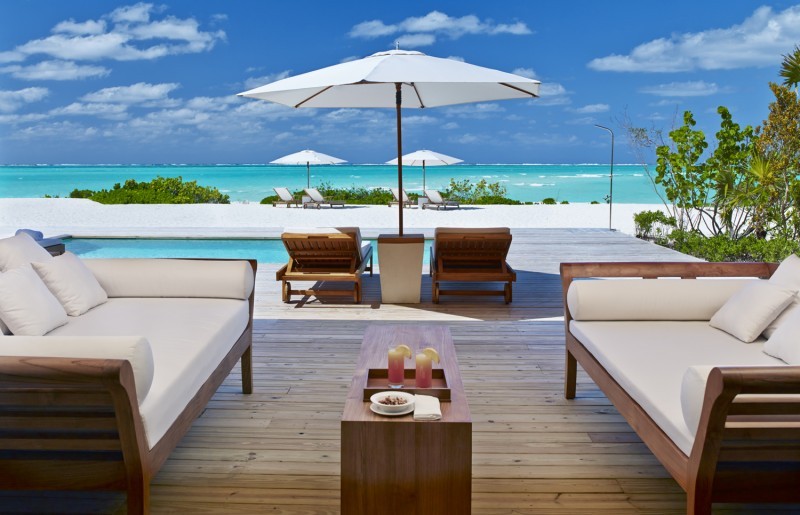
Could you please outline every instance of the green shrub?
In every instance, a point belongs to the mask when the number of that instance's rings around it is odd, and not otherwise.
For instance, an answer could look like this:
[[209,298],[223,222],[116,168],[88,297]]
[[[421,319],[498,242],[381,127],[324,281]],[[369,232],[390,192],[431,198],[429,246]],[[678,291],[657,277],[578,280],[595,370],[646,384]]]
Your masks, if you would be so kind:
[[710,261],[757,261],[780,262],[791,254],[800,252],[800,242],[781,237],[777,237],[770,239],[761,239],[751,235],[738,239],[732,239],[726,235],[719,235],[710,237],[694,232],[676,230],[671,233],[672,248],[680,252]]
[[591,205],[595,205],[600,204],[598,201],[594,200],[590,202]]
[[547,205],[556,205],[557,203],[556,199],[549,197],[544,199],[543,199],[541,203]]
[[568,201],[564,200],[565,201],[561,201],[560,204],[564,205],[568,205],[569,203]]
[[88,198],[102,204],[195,204],[199,203],[226,204],[230,203],[229,196],[221,193],[214,187],[199,186],[196,181],[183,182],[182,177],[167,178],[159,176],[149,182],[138,182],[132,179],[127,180],[122,186],[117,182],[111,190],[102,190],[96,191],[75,189],[70,194],[70,198]]
[[660,242],[665,241],[669,237],[670,233],[676,226],[676,222],[675,218],[667,215],[661,211],[644,211],[634,214],[635,230],[635,235],[639,238]]
[[518,205],[522,203],[507,197],[507,188],[498,182],[488,183],[484,178],[473,185],[469,179],[458,181],[451,178],[449,187],[442,193],[443,197],[447,199],[460,201],[461,203],[482,205],[495,204]]

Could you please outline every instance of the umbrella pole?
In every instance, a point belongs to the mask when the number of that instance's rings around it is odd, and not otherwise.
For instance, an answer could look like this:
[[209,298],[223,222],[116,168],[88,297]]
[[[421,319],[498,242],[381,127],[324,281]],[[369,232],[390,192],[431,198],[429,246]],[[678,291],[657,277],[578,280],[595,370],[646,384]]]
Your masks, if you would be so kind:
[[423,194],[425,193],[426,185],[426,171],[425,160],[422,161],[423,175]]
[[307,162],[307,188],[310,188],[310,164],[311,163]]
[[400,198],[399,207],[399,235],[403,237],[403,196],[402,173],[402,135],[401,112],[402,95],[401,94],[401,83],[395,83],[396,89],[396,106],[397,140],[398,164],[398,193]]

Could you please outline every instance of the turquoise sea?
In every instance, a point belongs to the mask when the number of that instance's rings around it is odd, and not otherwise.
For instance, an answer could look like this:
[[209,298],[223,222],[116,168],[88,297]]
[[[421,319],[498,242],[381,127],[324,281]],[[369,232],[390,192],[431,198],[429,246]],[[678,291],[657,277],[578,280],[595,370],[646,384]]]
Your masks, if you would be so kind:
[[[258,202],[264,197],[273,194],[272,188],[280,185],[297,191],[306,185],[306,166],[248,165],[39,165],[35,166],[0,166],[0,198],[34,198],[46,195],[67,197],[73,189],[107,189],[127,179],[148,181],[157,176],[181,176],[186,180],[197,180],[200,185],[217,187],[234,201]],[[499,182],[507,188],[509,197],[523,201],[539,201],[548,197],[571,202],[604,202],[609,192],[609,165],[593,164],[550,165],[546,164],[501,164],[471,165],[460,164],[426,168],[426,183],[428,188],[445,190],[451,178]],[[338,187],[388,187],[396,185],[396,167],[387,165],[335,165],[311,167],[311,186],[326,182]],[[614,165],[613,197],[614,203],[660,203],[659,199],[643,167],[639,165]],[[420,192],[422,188],[422,167],[404,167],[404,186],[407,192]]]

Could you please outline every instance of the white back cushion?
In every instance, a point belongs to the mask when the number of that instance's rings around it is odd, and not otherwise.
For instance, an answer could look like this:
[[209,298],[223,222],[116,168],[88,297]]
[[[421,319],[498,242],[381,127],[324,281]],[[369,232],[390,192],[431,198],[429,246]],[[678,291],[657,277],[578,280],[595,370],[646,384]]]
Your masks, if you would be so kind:
[[0,317],[14,335],[27,336],[40,336],[68,322],[65,310],[30,266],[21,266],[0,274]]
[[572,282],[567,292],[567,305],[573,319],[586,321],[663,320],[703,320],[708,321],[721,306],[735,293],[748,284],[757,280],[751,279],[631,279],[627,280],[581,280]]
[[42,247],[30,236],[26,233],[20,233],[12,237],[0,239],[0,272],[4,272],[11,269],[28,264],[33,261],[45,261],[51,258],[50,254]]
[[64,254],[43,262],[31,262],[32,267],[63,306],[69,316],[79,316],[94,307],[107,301],[107,295],[91,272],[76,255],[70,252],[65,252]]
[[15,356],[114,359],[128,360],[132,366],[138,403],[141,404],[150,389],[154,374],[154,363],[149,341],[144,336],[62,336],[28,337],[14,336],[16,337],[3,339],[0,343],[0,355]]
[[798,291],[783,288],[769,281],[755,281],[735,293],[713,316],[709,322],[711,326],[724,331],[747,343],[754,341],[764,330],[792,301]]
[[443,203],[443,199],[442,198],[438,191],[434,190],[426,189],[425,194],[427,197],[432,203],[439,204]]
[[[782,287],[795,290],[800,291],[800,257],[793,254],[783,260],[770,279],[770,281]],[[794,312],[800,312],[800,292],[785,309],[763,332],[764,337],[769,339],[783,322]]]
[[95,276],[109,298],[122,297],[160,297],[248,299],[254,287],[254,275],[250,264],[246,261],[183,260],[175,259],[88,259],[83,262]]
[[786,317],[782,323],[773,333],[764,346],[763,351],[767,354],[776,358],[780,359],[790,365],[800,365],[800,309],[796,309],[790,316]]

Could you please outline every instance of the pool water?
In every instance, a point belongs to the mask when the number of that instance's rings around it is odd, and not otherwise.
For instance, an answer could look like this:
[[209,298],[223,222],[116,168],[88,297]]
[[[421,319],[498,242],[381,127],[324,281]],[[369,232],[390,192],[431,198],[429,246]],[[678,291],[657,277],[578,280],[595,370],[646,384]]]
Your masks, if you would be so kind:
[[[210,258],[255,259],[261,263],[286,263],[288,256],[280,239],[166,239],[144,238],[69,238],[64,241],[67,250],[83,258]],[[373,259],[377,259],[377,248],[373,241]]]

